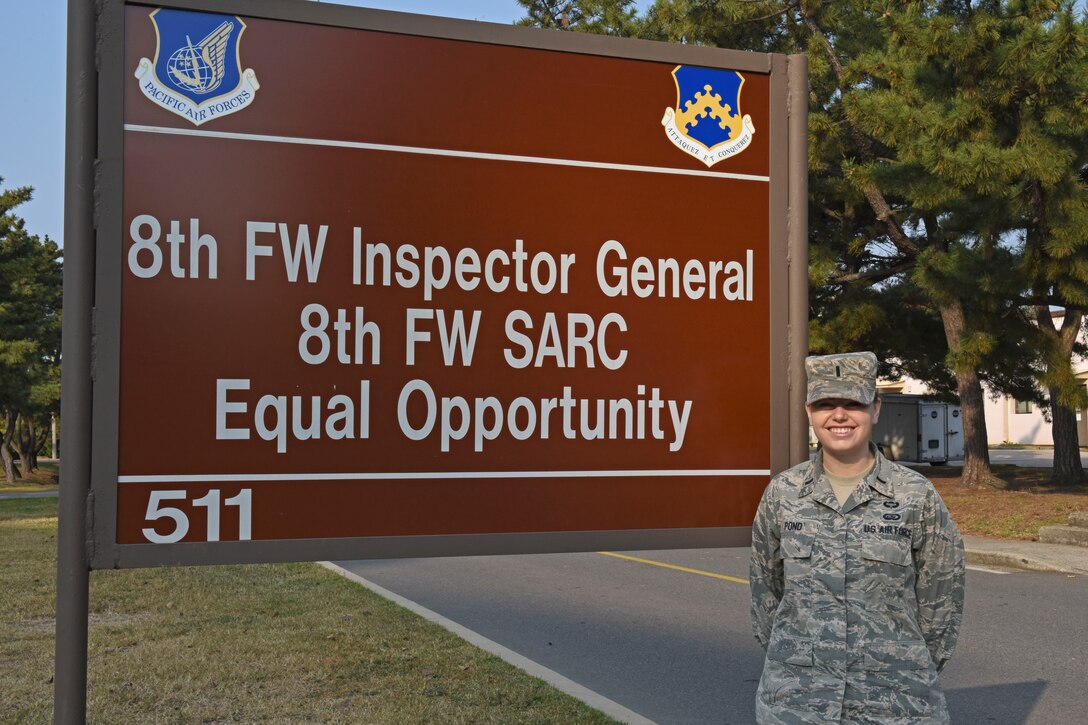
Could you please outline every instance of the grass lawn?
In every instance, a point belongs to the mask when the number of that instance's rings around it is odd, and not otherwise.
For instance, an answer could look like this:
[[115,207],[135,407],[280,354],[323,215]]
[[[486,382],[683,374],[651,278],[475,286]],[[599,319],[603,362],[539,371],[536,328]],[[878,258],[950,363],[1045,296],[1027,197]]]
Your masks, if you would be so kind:
[[[89,722],[468,723],[610,723],[614,721],[421,618],[312,563],[97,571],[91,574],[88,688]],[[48,723],[52,720],[57,499],[0,500],[0,630],[0,723]],[[936,485],[963,533],[1000,538],[1036,539],[1040,526],[1065,522],[1072,511],[1088,511],[1088,486],[1057,489],[1047,485],[1049,470],[998,465],[993,470],[1010,484],[1007,490],[961,491],[958,467],[919,467]],[[56,488],[56,463],[45,463],[42,472],[14,487],[1,485],[0,492],[52,490]]]
[[[419,617],[314,564],[166,568],[91,572],[88,689],[88,721],[104,723],[176,722],[181,723],[613,723],[611,719]],[[55,591],[56,499],[0,500],[0,622],[0,723],[45,723],[52,722]]]
[[14,484],[8,484],[4,479],[2,472],[0,472],[0,494],[7,493],[49,491],[56,490],[59,478],[59,465],[56,460],[41,461],[38,470],[22,477],[17,479]]
[[961,468],[949,466],[921,466],[916,469],[933,481],[962,533],[1003,539],[1037,540],[1040,526],[1068,523],[1069,513],[1088,510],[1088,485],[1057,488],[1047,484],[1051,469],[993,465],[993,472],[1009,484],[1008,490],[962,490],[958,488]]

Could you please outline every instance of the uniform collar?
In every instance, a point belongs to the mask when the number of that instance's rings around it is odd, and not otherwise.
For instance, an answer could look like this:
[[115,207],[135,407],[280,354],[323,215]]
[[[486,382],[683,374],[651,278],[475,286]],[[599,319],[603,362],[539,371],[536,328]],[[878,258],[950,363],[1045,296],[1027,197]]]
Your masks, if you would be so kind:
[[[870,441],[869,448],[875,457],[875,464],[864,480],[870,490],[874,491],[890,499],[894,498],[894,489],[891,478],[890,464],[875,445]],[[823,454],[822,449],[818,449],[813,459],[798,495],[804,497],[811,495],[824,474],[822,462]],[[855,503],[871,500],[872,496],[870,495]],[[837,501],[831,493],[831,501],[835,502],[837,509]],[[828,483],[827,488],[831,490]]]

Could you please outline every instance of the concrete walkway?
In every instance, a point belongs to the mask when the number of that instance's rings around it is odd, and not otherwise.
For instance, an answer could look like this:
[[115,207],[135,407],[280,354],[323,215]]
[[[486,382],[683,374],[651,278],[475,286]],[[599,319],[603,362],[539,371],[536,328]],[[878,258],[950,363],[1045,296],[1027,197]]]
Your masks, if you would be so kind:
[[[1053,464],[1053,448],[989,448],[989,456],[991,464],[1005,464],[1025,467],[1044,468],[1050,468]],[[1082,465],[1088,471],[1088,449],[1081,449],[1081,456]],[[907,465],[926,467],[927,463],[915,463],[899,461]],[[963,461],[953,461],[948,463],[949,466],[962,466]]]
[[8,493],[0,494],[0,500],[11,499],[38,498],[58,497],[58,492],[56,489],[51,491],[35,492],[28,492]]
[[973,536],[963,536],[968,564],[1040,571],[1046,571],[1088,576],[1088,547],[1015,540],[995,539]]

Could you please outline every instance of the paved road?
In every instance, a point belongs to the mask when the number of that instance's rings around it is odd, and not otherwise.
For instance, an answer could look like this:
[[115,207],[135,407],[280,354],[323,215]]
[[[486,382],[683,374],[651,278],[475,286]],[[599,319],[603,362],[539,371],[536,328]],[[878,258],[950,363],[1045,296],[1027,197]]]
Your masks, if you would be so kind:
[[[989,451],[991,463],[998,464],[1009,464],[1032,467],[1053,467],[1053,449],[997,449],[991,448]],[[1082,450],[1081,456],[1082,465],[1088,470],[1088,451]]]
[[58,496],[58,490],[51,490],[53,491],[37,492],[1,493],[0,494],[0,500],[35,498],[52,498]]
[[[662,725],[702,723],[743,725],[752,722],[752,704],[763,656],[750,634],[746,583],[599,554],[584,554],[340,562],[345,568],[479,633]],[[1088,579],[1029,572],[996,573],[969,571],[967,610],[959,651],[943,676],[955,724],[1039,725],[1077,721],[1088,709],[1088,691],[1082,678],[1088,642]],[[639,558],[740,580],[747,579],[747,548],[629,553]]]
[[[991,464],[1008,464],[1029,467],[1042,467],[1049,468],[1053,466],[1053,449],[1048,448],[1038,449],[1024,449],[990,448],[989,453]],[[1082,465],[1088,470],[1088,450],[1081,449],[1081,456]],[[962,461],[956,461],[947,464],[953,466],[962,466]],[[908,462],[903,462],[912,465],[923,466],[923,473],[925,463],[915,464]]]

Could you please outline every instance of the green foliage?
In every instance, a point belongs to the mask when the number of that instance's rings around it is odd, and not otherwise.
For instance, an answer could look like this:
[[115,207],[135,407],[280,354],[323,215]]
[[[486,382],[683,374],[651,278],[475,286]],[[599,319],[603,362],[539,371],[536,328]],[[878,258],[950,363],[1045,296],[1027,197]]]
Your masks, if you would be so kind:
[[757,52],[798,52],[796,25],[790,21],[792,11],[789,2],[758,0],[743,3],[708,0],[657,0],[647,11],[641,25],[642,37],[670,42],[747,50]]
[[7,421],[2,444],[5,448],[10,443],[16,416],[36,423],[44,431],[50,413],[57,410],[60,396],[60,369],[62,279],[59,247],[47,237],[43,240],[27,232],[24,221],[14,213],[14,208],[30,199],[31,191],[27,186],[0,192],[0,417]]
[[1059,392],[1052,404],[1082,405],[1086,394],[1070,368],[1076,336],[1050,323],[1052,309],[1063,308],[1079,330],[1081,312],[1088,309],[1088,31],[1088,20],[1077,16],[1073,0],[658,0],[638,18],[627,2],[521,2],[531,13],[524,23],[555,26],[538,20],[561,4],[593,33],[588,17],[604,17],[603,8],[617,5],[628,14],[608,26],[618,33],[672,42],[807,55],[810,73],[809,137],[811,346],[813,353],[868,348],[887,361],[887,373],[907,373],[944,392],[954,390],[954,374],[976,374],[995,392],[1040,401],[1037,384]]
[[[814,174],[832,179],[814,181],[813,229],[825,232],[813,241],[830,248],[817,256],[827,284],[836,282],[826,260],[839,259],[838,278],[880,279],[880,270],[908,269],[897,284],[912,285],[932,306],[962,306],[965,329],[945,358],[949,370],[976,370],[995,389],[1027,400],[1032,381],[1071,377],[1068,356],[1034,326],[1039,306],[1079,307],[1087,298],[1084,230],[1088,222],[1081,171],[1087,162],[1084,145],[1088,120],[1085,26],[1074,17],[1070,2],[856,2],[842,3],[834,15],[827,4],[811,12],[811,26],[822,31],[842,67],[828,95],[817,98],[810,125]],[[839,174],[857,192],[878,189],[892,211],[892,225],[875,226],[858,207],[866,201],[839,182]],[[841,225],[847,207],[864,242],[826,233],[827,228]],[[867,346],[873,334],[865,333],[842,345]],[[835,314],[869,316],[863,307]],[[851,11],[866,22],[845,26]],[[898,230],[900,239],[890,239],[887,232]]]
[[859,341],[881,359],[881,375],[891,379],[907,376],[926,381],[937,394],[954,397],[956,383],[946,363],[944,333],[940,317],[915,286],[899,281],[877,288],[859,284],[813,287],[812,292],[813,313],[809,324],[809,348],[813,354],[827,354],[857,349]]
[[518,0],[519,4],[526,10],[527,16],[519,21],[520,25],[567,30],[597,34],[631,37],[637,35],[635,0]]

